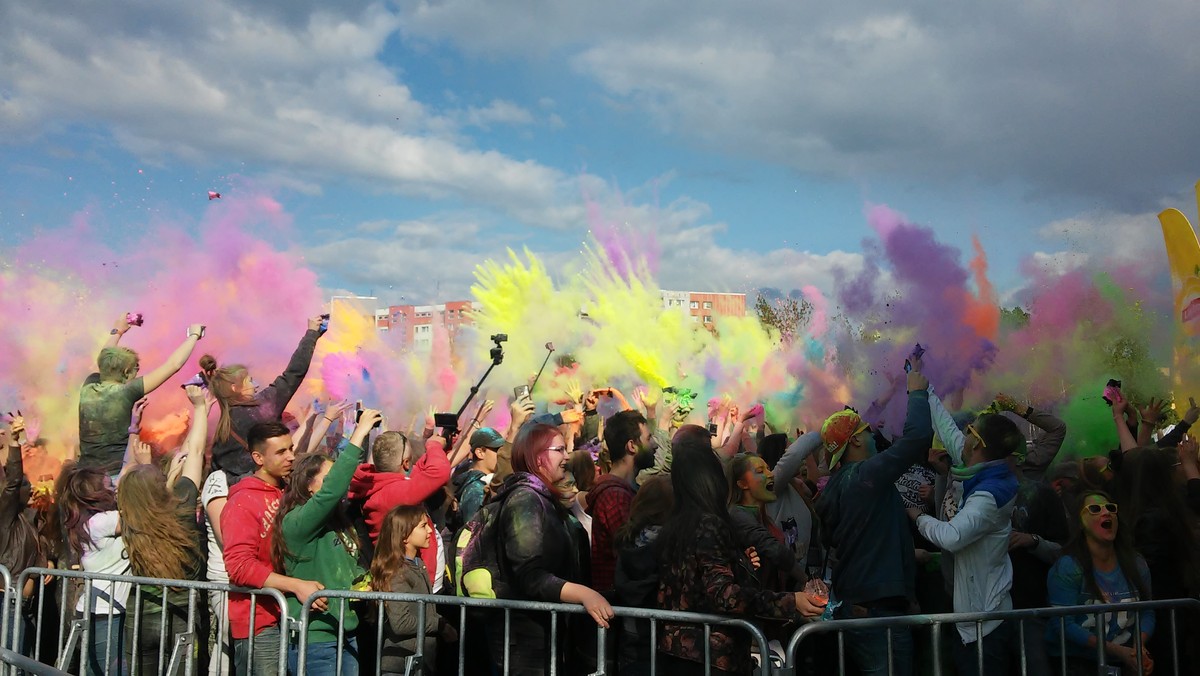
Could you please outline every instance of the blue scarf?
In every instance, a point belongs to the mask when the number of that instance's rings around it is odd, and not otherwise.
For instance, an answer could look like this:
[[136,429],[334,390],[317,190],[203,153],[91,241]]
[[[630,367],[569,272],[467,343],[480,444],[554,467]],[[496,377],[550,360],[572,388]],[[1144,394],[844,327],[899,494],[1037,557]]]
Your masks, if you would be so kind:
[[1019,485],[1015,475],[1009,466],[1007,460],[994,460],[977,465],[978,469],[974,471],[972,476],[966,479],[963,484],[964,489],[963,502],[973,493],[977,491],[986,492],[993,496],[998,507],[1002,507],[1014,499],[1018,491]]

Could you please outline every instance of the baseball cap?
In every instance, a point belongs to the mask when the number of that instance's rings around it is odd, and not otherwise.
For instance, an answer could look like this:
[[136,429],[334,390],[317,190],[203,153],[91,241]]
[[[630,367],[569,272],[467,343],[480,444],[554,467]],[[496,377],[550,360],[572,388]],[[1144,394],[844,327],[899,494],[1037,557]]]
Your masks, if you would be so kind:
[[472,434],[469,440],[470,448],[483,448],[498,449],[504,445],[505,441],[503,437],[495,430],[489,427],[483,427]]
[[820,433],[825,452],[829,460],[829,466],[831,470],[835,467],[840,460],[847,444],[853,436],[867,428],[858,414],[851,410],[843,410],[828,417],[822,426]]

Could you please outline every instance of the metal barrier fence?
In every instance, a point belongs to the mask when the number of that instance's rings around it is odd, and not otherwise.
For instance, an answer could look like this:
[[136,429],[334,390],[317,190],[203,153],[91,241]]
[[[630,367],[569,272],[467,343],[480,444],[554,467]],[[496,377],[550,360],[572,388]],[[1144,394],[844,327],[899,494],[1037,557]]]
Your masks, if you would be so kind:
[[[199,604],[219,603],[221,609],[227,609],[231,592],[250,596],[250,626],[255,627],[262,596],[277,603],[281,628],[288,627],[287,603],[281,592],[271,589],[247,589],[213,582],[122,576],[43,568],[30,568],[22,572],[16,585],[20,590],[28,580],[36,578],[35,591],[28,604],[20,593],[11,621],[14,626],[12,651],[20,654],[28,639],[32,637],[32,660],[40,663],[49,580],[59,578],[58,605],[60,614],[54,667],[59,670],[69,670],[77,658],[81,673],[89,672],[90,662],[98,656],[92,634],[98,622],[105,624],[104,659],[100,672],[108,676],[117,657],[119,661],[126,652],[131,656],[129,668],[121,672],[139,676],[144,638],[157,639],[157,673],[195,675],[199,648],[197,636],[202,611],[198,610]],[[116,609],[117,603],[104,603],[107,609],[95,614],[96,600],[115,600],[122,595],[126,597],[125,610],[132,598],[132,617]],[[230,635],[228,612],[218,612],[216,648]],[[281,629],[278,648],[278,674],[285,674],[288,632]],[[249,666],[253,668],[255,639],[252,631],[246,646]],[[78,612],[73,585],[87,591],[82,596],[83,610]],[[30,619],[34,636],[26,637],[24,619],[27,611],[34,611]],[[130,626],[131,634],[114,647],[112,637]],[[157,635],[143,631],[143,623],[157,621]],[[143,599],[158,607],[147,611]],[[110,628],[117,622],[121,628],[114,632]],[[186,620],[178,612],[186,608]],[[200,638],[207,645],[208,635]]]
[[[930,642],[932,650],[934,676],[943,675],[941,636],[943,625],[953,629],[959,624],[975,624],[976,634],[984,639],[974,641],[978,673],[984,674],[984,653],[987,637],[983,635],[983,624],[990,621],[1016,621],[1015,640],[1019,642],[1020,672],[1023,676],[1029,673],[1027,658],[1028,652],[1025,624],[1033,620],[1057,620],[1059,624],[1059,661],[1062,673],[1067,673],[1068,659],[1066,623],[1070,616],[1091,616],[1095,618],[1096,636],[1107,636],[1107,615],[1111,613],[1132,613],[1134,618],[1134,638],[1137,651],[1142,651],[1142,611],[1169,610],[1172,659],[1175,676],[1180,674],[1177,616],[1178,611],[1200,611],[1200,601],[1193,599],[1174,599],[1170,600],[1068,606],[979,613],[959,613],[924,615],[910,615],[812,622],[801,627],[792,635],[786,650],[786,674],[796,674],[799,666],[798,649],[805,640],[820,634],[837,633],[838,675],[844,676],[846,672],[846,633],[855,631],[874,630],[886,632],[888,674],[895,674],[894,632],[920,627],[932,627]],[[1097,664],[1101,667],[1107,664],[1104,641],[1098,641],[1095,647]],[[1143,665],[1139,662],[1137,676],[1144,676]],[[1158,622],[1158,629],[1166,629]]]
[[[467,674],[468,626],[475,646],[487,645],[477,637],[484,621],[493,640],[503,631],[503,673],[509,673],[515,617],[533,613],[547,622],[550,674],[556,673],[559,634],[568,623],[564,616],[582,616],[584,626],[594,627],[596,675],[605,676],[616,661],[612,646],[630,647],[618,626],[622,619],[643,622],[644,655],[651,675],[669,671],[655,660],[662,623],[703,626],[705,664],[713,665],[710,639],[716,626],[747,632],[758,653],[761,674],[797,674],[803,666],[800,647],[818,635],[836,634],[838,674],[846,674],[847,633],[874,630],[885,632],[888,673],[897,673],[893,644],[896,633],[920,627],[930,627],[934,676],[943,675],[942,632],[959,624],[973,624],[979,636],[986,621],[1009,621],[1017,627],[1011,642],[1020,647],[1019,672],[1029,674],[1027,640],[1046,641],[1045,636],[1026,637],[1026,623],[1059,622],[1059,665],[1067,671],[1066,618],[1073,616],[1094,617],[1096,634],[1104,636],[1110,613],[1132,614],[1135,647],[1141,651],[1142,611],[1167,611],[1167,623],[1158,615],[1158,631],[1170,631],[1173,673],[1181,673],[1177,613],[1200,613],[1200,600],[1186,599],[1046,608],[985,613],[898,616],[813,622],[801,626],[790,638],[779,664],[773,663],[771,647],[762,629],[747,619],[633,608],[616,608],[609,630],[595,626],[581,605],[374,592],[320,591],[303,604],[299,618],[289,618],[285,597],[277,590],[249,590],[216,583],[119,576],[40,568],[23,571],[14,584],[10,572],[0,567],[5,602],[0,617],[0,676],[20,671],[33,674],[63,674],[77,662],[85,672],[95,619],[112,621],[120,613],[110,603],[108,609],[94,614],[93,592],[116,594],[118,585],[127,585],[134,605],[125,622],[133,631],[120,646],[104,641],[105,674],[115,651],[128,651],[135,657],[126,673],[138,675],[144,622],[155,622],[153,615],[186,609],[186,618],[170,629],[164,616],[148,631],[157,633],[156,673],[196,675],[200,645],[209,637],[198,637],[203,602],[227,603],[229,593],[247,593],[251,598],[250,621],[253,626],[259,603],[266,597],[277,603],[281,628],[277,650],[277,674],[287,674],[289,647],[294,646],[296,674],[307,672],[313,602],[328,598],[330,612],[337,616],[336,672],[341,671],[347,637],[344,627],[348,601],[373,602],[375,607],[360,613],[375,615],[375,664],[362,673],[380,673],[383,661],[385,609],[388,602],[415,603],[417,612],[411,653],[402,657],[405,673],[420,673],[427,638],[425,618],[438,607],[455,609],[460,632],[457,649],[458,674]],[[46,602],[55,603],[46,586],[57,577],[61,588],[54,593],[61,609],[53,667],[40,663],[44,631],[54,629],[45,622]],[[217,647],[229,635],[228,614],[217,613]],[[76,612],[71,582],[87,589],[81,614]],[[986,638],[973,644],[979,673],[983,673]],[[144,613],[143,597],[159,593],[160,605]],[[1107,661],[1103,642],[1097,642],[1095,660],[1101,668]],[[254,637],[243,646],[251,663],[254,659]],[[31,581],[36,591],[28,600],[19,592]],[[202,601],[203,591],[216,596]],[[521,645],[516,656],[527,653]]]
[[[501,673],[509,675],[512,622],[513,612],[548,613],[550,622],[549,649],[549,674],[557,674],[559,615],[584,615],[586,621],[596,627],[596,670],[593,676],[605,676],[612,656],[608,654],[609,636],[621,618],[649,621],[648,647],[649,673],[653,676],[659,673],[656,657],[659,623],[699,624],[704,627],[704,665],[712,665],[710,634],[714,626],[729,627],[747,631],[756,645],[760,659],[760,674],[770,676],[773,672],[769,642],[760,628],[748,620],[723,616],[635,608],[613,607],[615,616],[608,630],[595,624],[582,605],[569,604],[376,592],[352,592],[336,590],[323,590],[313,595],[302,607],[298,620],[297,673],[306,673],[307,653],[312,602],[320,598],[377,602],[376,617],[376,644],[379,648],[373,670],[361,673],[382,673],[384,612],[386,602],[417,602],[418,614],[414,642],[417,654],[407,657],[404,674],[420,674],[426,637],[425,620],[431,605],[457,607],[460,631],[458,638],[458,675],[465,674],[468,608],[504,613],[504,648]],[[336,649],[336,667],[333,673],[341,673],[345,642],[340,620]],[[343,620],[346,603],[329,603],[331,613],[336,606]]]

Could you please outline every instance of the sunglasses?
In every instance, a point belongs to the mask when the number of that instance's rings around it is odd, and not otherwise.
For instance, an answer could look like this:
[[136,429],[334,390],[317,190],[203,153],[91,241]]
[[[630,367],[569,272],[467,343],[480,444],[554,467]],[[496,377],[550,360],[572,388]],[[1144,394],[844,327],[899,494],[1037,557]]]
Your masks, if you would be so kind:
[[1118,514],[1118,505],[1114,503],[1106,503],[1102,505],[1098,504],[1089,504],[1084,506],[1084,510],[1093,515],[1098,515],[1104,512],[1111,514]]
[[982,448],[987,448],[986,443],[978,431],[973,424],[968,424],[966,427],[966,431],[976,439]]

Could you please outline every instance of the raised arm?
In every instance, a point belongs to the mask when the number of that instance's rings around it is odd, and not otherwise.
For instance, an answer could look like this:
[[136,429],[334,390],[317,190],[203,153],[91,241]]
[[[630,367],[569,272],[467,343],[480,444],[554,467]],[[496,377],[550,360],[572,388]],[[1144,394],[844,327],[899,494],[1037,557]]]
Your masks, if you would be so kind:
[[181,477],[189,478],[197,488],[203,485],[203,469],[208,420],[208,412],[212,402],[207,401],[203,389],[197,386],[190,385],[185,387],[185,391],[192,406],[192,417],[190,426],[182,445],[182,453],[186,454]]
[[323,333],[320,328],[323,321],[319,315],[309,319],[307,330],[293,354],[284,372],[278,376],[270,386],[274,391],[273,398],[276,418],[280,417],[306,376],[311,363],[317,340]]
[[128,332],[131,327],[129,323],[127,314],[122,314],[114,324],[113,328],[111,329],[103,347],[116,347],[124,334]]
[[1138,447],[1137,442],[1125,421],[1125,412],[1129,405],[1128,400],[1123,395],[1118,392],[1115,399],[1112,403],[1112,412],[1115,425],[1117,429],[1117,434],[1122,452],[1128,452]]
[[821,446],[820,431],[814,431],[801,436],[791,444],[777,463],[773,473],[777,485],[787,485],[791,483],[792,479],[799,475],[806,461]]
[[144,393],[148,394],[156,389],[181,369],[190,357],[204,330],[204,325],[194,324],[188,327],[186,340],[170,355],[166,361],[143,377]]
[[366,409],[363,413],[349,442],[334,462],[321,487],[310,499],[287,514],[282,522],[283,536],[288,542],[310,542],[324,527],[330,516],[347,493],[354,473],[364,454],[363,445],[374,424],[383,417],[378,411]]
[[891,486],[915,463],[926,457],[932,444],[932,430],[927,379],[918,371],[914,370],[907,375],[908,403],[903,435],[886,450],[861,462],[860,475],[866,484],[878,486]]
[[962,464],[962,454],[965,444],[965,436],[955,423],[952,416],[947,410],[940,399],[934,392],[930,391],[929,396],[929,408],[934,431],[942,441],[954,465]]

